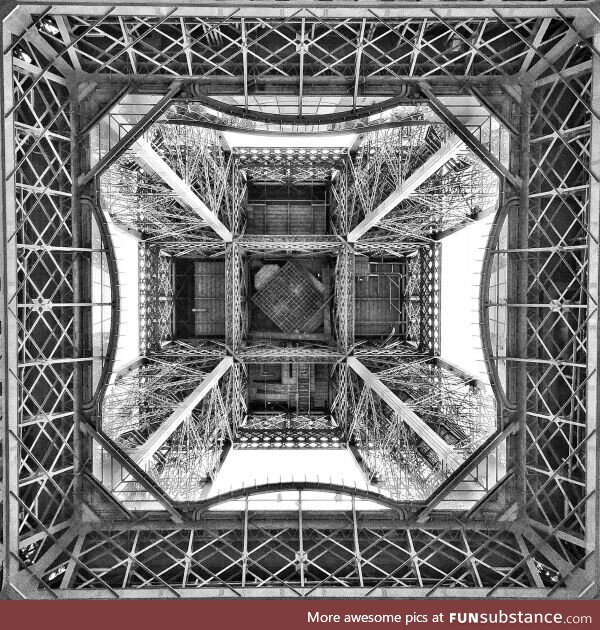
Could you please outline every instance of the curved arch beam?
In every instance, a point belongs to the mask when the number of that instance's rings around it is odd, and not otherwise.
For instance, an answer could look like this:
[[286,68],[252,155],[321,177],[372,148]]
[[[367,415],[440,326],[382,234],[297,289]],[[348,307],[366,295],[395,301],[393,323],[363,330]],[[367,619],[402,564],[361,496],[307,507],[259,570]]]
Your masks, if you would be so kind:
[[87,196],[81,196],[80,201],[90,206],[92,214],[100,232],[102,241],[106,248],[106,258],[108,267],[111,290],[111,318],[108,343],[100,377],[95,391],[91,400],[85,406],[85,411],[90,411],[100,406],[104,397],[114,365],[119,334],[120,320],[120,288],[117,263],[114,246],[104,214],[96,205],[93,199]]
[[241,106],[228,104],[213,98],[200,94],[194,94],[194,100],[216,111],[242,119],[268,123],[276,123],[292,125],[320,125],[338,123],[356,120],[387,111],[401,104],[407,103],[414,104],[414,100],[409,100],[404,92],[401,95],[386,99],[376,104],[360,107],[356,109],[328,114],[306,115],[292,115],[267,113],[251,110],[246,110]]
[[184,118],[170,118],[160,122],[167,124],[193,126],[213,129],[219,131],[243,133],[245,135],[267,136],[272,135],[293,137],[330,136],[341,136],[353,134],[363,134],[380,130],[395,128],[419,126],[429,126],[437,121],[426,119],[413,120],[409,119],[370,124],[366,122],[364,126],[357,126],[332,129],[319,129],[315,131],[290,131],[249,128],[207,120],[191,120]]
[[213,497],[194,502],[186,502],[176,503],[177,509],[187,512],[193,510],[196,515],[221,504],[234,500],[267,493],[287,491],[311,491],[336,493],[374,502],[390,509],[403,510],[399,502],[382,494],[364,489],[327,482],[301,481],[284,481],[273,483],[268,483],[235,489],[223,494]]
[[497,359],[493,359],[494,355],[489,317],[489,286],[491,281],[494,259],[499,248],[498,240],[508,214],[511,209],[515,209],[519,202],[518,197],[511,197],[504,205],[496,215],[492,224],[483,257],[479,295],[479,322],[483,356],[492,390],[496,398],[504,408],[513,413],[517,408],[516,403],[508,400],[505,390],[501,383],[498,370]]

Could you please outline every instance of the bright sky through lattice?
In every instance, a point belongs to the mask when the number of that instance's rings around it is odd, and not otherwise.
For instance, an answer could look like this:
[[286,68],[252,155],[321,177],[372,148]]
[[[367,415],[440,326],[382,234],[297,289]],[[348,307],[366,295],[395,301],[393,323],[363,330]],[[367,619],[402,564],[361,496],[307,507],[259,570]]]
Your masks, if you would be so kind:
[[333,135],[329,134],[305,135],[298,134],[292,135],[284,135],[268,134],[268,135],[240,133],[236,132],[224,132],[223,134],[230,147],[254,147],[258,148],[267,147],[293,147],[310,148],[315,147],[319,148],[340,147],[348,148],[352,145],[356,138],[356,134]]
[[[286,449],[250,450],[234,449],[229,452],[208,495],[210,497],[227,492],[231,489],[254,486],[270,482],[307,480],[344,485],[361,489],[374,488],[366,483],[365,477],[354,457],[348,449]],[[276,510],[293,509],[297,506],[298,493],[294,491],[278,492],[255,496],[252,500],[252,509]],[[305,509],[322,509],[333,510],[350,508],[348,497],[335,497],[321,492],[305,491],[302,496]],[[244,500],[221,505],[218,509],[244,509]]]
[[482,260],[493,217],[489,216],[485,219],[474,223],[443,239],[441,259],[441,311],[440,315],[441,335],[441,356],[487,383],[488,379],[483,359],[479,326],[479,314],[478,310]]

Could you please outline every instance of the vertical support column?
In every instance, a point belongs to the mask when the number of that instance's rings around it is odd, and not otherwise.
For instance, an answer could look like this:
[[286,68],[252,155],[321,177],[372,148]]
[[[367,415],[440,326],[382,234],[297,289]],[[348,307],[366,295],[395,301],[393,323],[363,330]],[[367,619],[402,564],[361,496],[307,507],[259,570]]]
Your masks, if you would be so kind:
[[357,517],[355,496],[352,496],[352,511],[353,527],[354,549],[356,567],[359,580],[360,587],[364,587],[364,583],[362,571],[362,560],[360,550],[360,544],[358,532]]
[[[81,420],[84,398],[83,394],[84,386],[84,363],[76,360],[73,364],[73,417],[74,421],[73,444],[73,470],[74,474],[73,499],[76,519],[80,516],[82,488],[81,465],[82,455]],[[72,95],[70,116],[71,130],[71,172],[72,180],[71,211],[73,248],[83,248],[82,225],[83,218],[80,200],[78,180],[81,166],[80,157],[79,127],[80,123],[80,105],[76,98]],[[73,333],[74,359],[82,359],[84,352],[84,320],[81,306],[75,306],[73,310]],[[74,304],[80,304],[84,302],[83,295],[83,269],[82,252],[74,251],[72,271],[73,300]]]
[[298,557],[300,576],[300,585],[303,589],[305,586],[305,570],[306,554],[304,550],[303,529],[303,515],[302,494],[302,490],[299,491],[298,508],[298,524],[299,546]]
[[[3,55],[1,72],[2,98],[0,102],[0,151],[4,168],[0,170],[0,198],[1,204],[0,239],[2,244],[0,258],[0,304],[1,346],[0,351],[2,390],[2,429],[3,503],[3,546],[4,580],[2,586],[3,592],[8,595],[6,590],[19,570],[18,553],[19,507],[17,499],[20,452],[17,436],[19,411],[18,378],[18,340],[16,312],[17,296],[17,256],[15,175],[7,179],[6,174],[12,172],[15,165],[13,115],[5,115],[13,108],[12,56],[10,52]],[[6,28],[2,38],[2,49],[6,50],[11,41],[11,32]]]
[[235,352],[238,348],[241,342],[243,335],[242,325],[243,321],[242,304],[242,296],[241,275],[244,271],[240,269],[241,261],[241,255],[238,244],[232,243],[227,243],[225,253],[225,302],[226,320],[225,327],[226,342],[230,349]]
[[419,304],[420,314],[419,348],[422,352],[432,355],[440,355],[440,328],[439,324],[440,302],[440,278],[439,259],[441,243],[433,243],[428,246],[421,247],[418,252],[420,267],[419,290],[420,300]]
[[[600,593],[600,528],[598,522],[598,492],[600,488],[600,469],[597,458],[600,451],[600,433],[598,429],[598,419],[600,415],[600,404],[598,386],[599,377],[598,368],[598,305],[600,285],[599,269],[600,209],[600,183],[591,178],[589,182],[590,190],[588,216],[588,303],[587,346],[586,421],[586,432],[588,436],[596,430],[596,434],[586,441],[586,492],[589,497],[586,503],[585,521],[586,531],[586,551],[592,553],[586,567],[596,586],[596,598]],[[594,173],[600,173],[600,119],[591,115],[590,170]],[[600,58],[594,54],[592,61],[591,109],[596,112],[600,111]],[[600,45],[600,32],[594,36],[594,44],[596,51]],[[594,596],[594,593],[587,593],[586,597]]]
[[340,249],[337,260],[336,279],[336,314],[338,333],[339,337],[338,342],[342,351],[347,354],[354,344],[354,265],[355,261],[353,248],[346,244]]
[[[527,251],[529,244],[528,231],[529,209],[530,148],[530,128],[531,88],[527,85],[523,87],[520,108],[520,175],[522,180],[517,215],[514,219],[508,218],[509,236],[508,249],[517,249],[523,252]],[[527,361],[519,361],[514,368],[514,378],[512,384],[517,406],[519,429],[516,438],[517,463],[518,461],[516,494],[519,516],[524,518],[526,511],[526,433],[527,412],[526,407],[527,391],[526,387],[527,369]],[[512,265],[513,275],[512,286],[514,290],[509,289],[509,303],[527,304],[528,300],[527,282],[528,278],[528,258],[521,253],[517,253]],[[519,308],[513,315],[513,347],[510,355],[524,360],[527,356],[528,331],[527,326],[527,308]]]
[[243,534],[243,541],[242,564],[242,574],[241,585],[244,589],[246,585],[248,562],[248,519],[249,499],[247,495],[245,499]]

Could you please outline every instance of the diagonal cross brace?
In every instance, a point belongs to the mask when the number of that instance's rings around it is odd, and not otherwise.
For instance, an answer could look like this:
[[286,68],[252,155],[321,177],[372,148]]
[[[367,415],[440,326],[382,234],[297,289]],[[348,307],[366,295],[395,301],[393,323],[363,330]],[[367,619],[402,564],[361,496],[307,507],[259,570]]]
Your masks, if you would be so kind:
[[[169,186],[180,202],[191,210],[226,242],[233,242],[233,234],[181,178],[152,147],[150,143],[139,136],[148,128],[164,110],[170,99],[162,99],[144,118],[135,125],[113,149],[115,153],[110,160],[110,164],[128,148],[135,152],[139,164],[153,172]],[[123,124],[130,124],[123,116],[112,116],[110,125],[114,121]],[[89,180],[94,168],[77,184],[81,185]],[[175,93],[178,87],[174,86],[170,89]],[[107,164],[103,164],[102,168],[106,168]]]
[[155,453],[186,419],[191,411],[196,407],[219,381],[222,376],[233,366],[233,357],[225,357],[179,405],[175,408],[171,414],[159,428],[151,434],[149,438],[131,454],[131,458],[141,467],[148,463]]
[[475,137],[464,123],[460,121],[444,103],[438,98],[434,94],[428,84],[424,83],[420,83],[420,91],[428,98],[430,107],[440,118],[488,168],[511,183],[515,188],[519,189],[521,185],[521,178],[514,174],[500,162],[496,156]]
[[451,471],[457,469],[462,462],[461,458],[454,448],[444,440],[430,427],[404,402],[399,398],[373,373],[354,357],[348,357],[347,363],[366,384],[396,413],[398,418],[412,429],[440,458],[446,468]]
[[435,153],[413,173],[391,194],[361,221],[348,235],[347,239],[349,243],[357,242],[360,237],[373,227],[390,212],[395,209],[400,202],[410,196],[416,189],[433,175],[449,161],[455,157],[463,147],[463,141],[454,135]]
[[205,222],[226,242],[233,242],[233,234],[206,205],[166,162],[158,155],[147,141],[140,139],[132,144],[132,149],[136,152],[138,159],[164,181],[173,191],[181,202],[192,210]]
[[181,89],[181,84],[174,83],[160,101],[137,122],[119,142],[114,146],[86,173],[80,176],[78,182],[80,187],[85,186],[88,182],[102,174],[107,168],[124,154],[131,145],[140,138],[157,119],[161,117],[164,111],[170,104],[172,99]]

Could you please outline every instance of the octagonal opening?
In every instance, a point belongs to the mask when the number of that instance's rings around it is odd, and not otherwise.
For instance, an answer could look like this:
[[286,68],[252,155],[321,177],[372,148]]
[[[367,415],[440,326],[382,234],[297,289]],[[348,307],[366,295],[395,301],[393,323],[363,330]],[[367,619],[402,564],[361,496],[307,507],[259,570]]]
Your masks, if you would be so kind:
[[[131,315],[140,319],[138,354],[120,353],[104,403],[102,429],[126,458],[119,462],[110,446],[96,449],[95,471],[107,487],[131,509],[164,509],[135,477],[140,470],[163,489],[167,501],[194,503],[218,496],[229,480],[228,491],[274,481],[324,483],[319,500],[345,510],[325,487],[358,488],[395,501],[425,502],[443,487],[454,484],[436,509],[467,510],[506,474],[506,441],[492,442],[497,428],[494,402],[478,338],[478,291],[483,250],[501,190],[497,175],[421,101],[377,116],[390,123],[359,134],[286,136],[221,133],[189,123],[200,110],[192,105],[173,104],[100,177],[100,198],[116,241],[135,243],[140,249],[138,274],[123,274],[128,294],[139,294]],[[444,106],[456,112],[478,145],[506,164],[508,143],[506,130],[475,101],[444,96]],[[126,96],[96,127],[98,161],[158,103],[158,97]],[[338,465],[334,449],[353,465]],[[457,298],[466,283],[476,287]],[[479,460],[471,467],[467,461],[476,452]],[[262,488],[260,502],[272,491]]]

